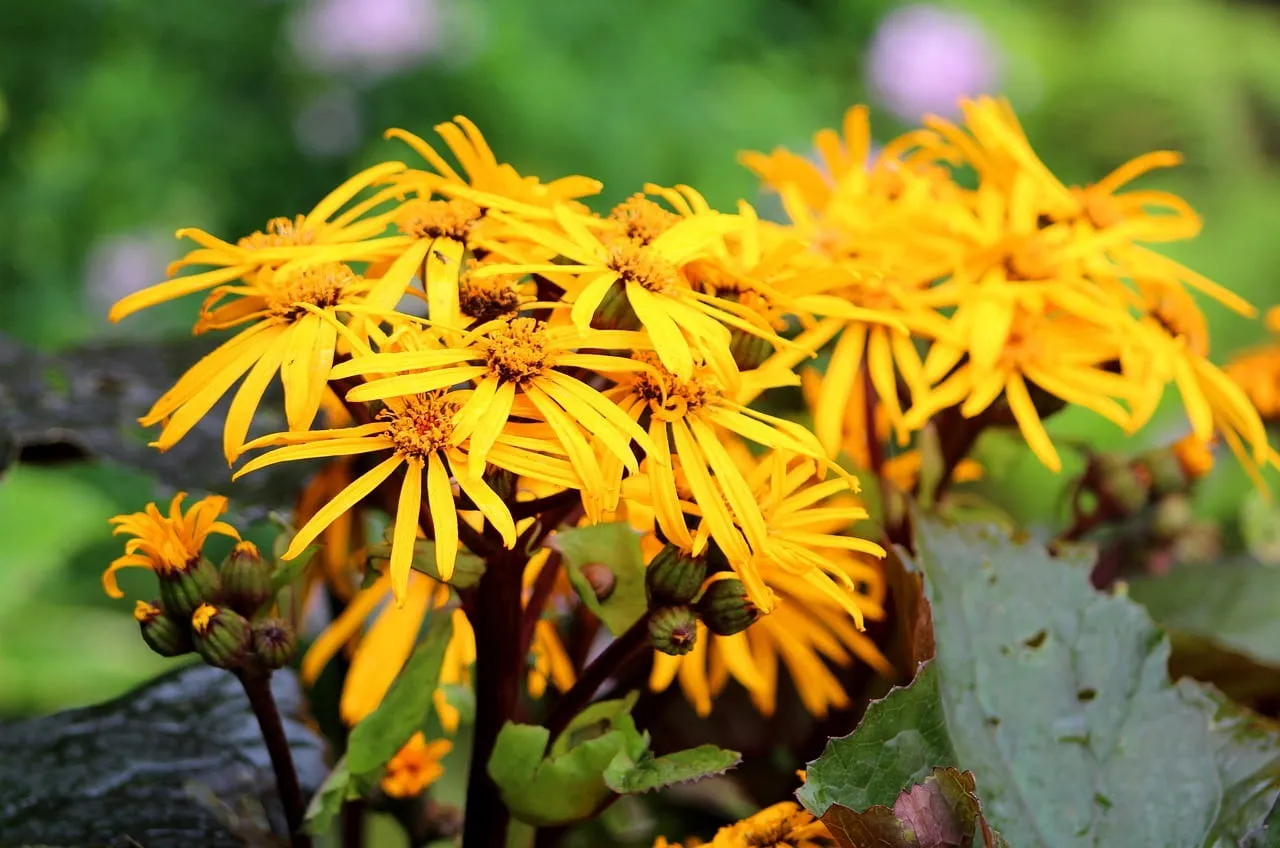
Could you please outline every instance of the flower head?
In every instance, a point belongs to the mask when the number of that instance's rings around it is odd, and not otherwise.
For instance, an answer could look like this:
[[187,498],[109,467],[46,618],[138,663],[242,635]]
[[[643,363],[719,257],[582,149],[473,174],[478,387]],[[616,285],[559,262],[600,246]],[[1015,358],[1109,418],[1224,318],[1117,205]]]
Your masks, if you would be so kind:
[[[734,824],[721,828],[711,842],[706,844],[706,848],[827,848],[836,844],[824,824],[794,802],[786,801],[766,808]],[[653,848],[679,848],[679,843],[671,843],[660,836]]]
[[115,572],[124,567],[144,567],[162,575],[187,570],[199,561],[207,538],[217,533],[239,541],[238,530],[217,518],[227,510],[227,498],[220,496],[206,496],[194,504],[184,513],[181,505],[187,494],[181,491],[171,500],[168,515],[162,514],[153,502],[140,512],[115,516],[109,520],[115,527],[113,535],[126,534],[131,536],[126,543],[124,555],[114,560],[103,574],[104,589],[110,597],[118,598],[123,596],[116,582]]
[[452,743],[445,739],[434,740],[428,743],[423,733],[418,730],[404,745],[387,764],[380,786],[387,795],[394,798],[407,798],[420,794],[443,775],[444,768],[440,761],[452,750]]

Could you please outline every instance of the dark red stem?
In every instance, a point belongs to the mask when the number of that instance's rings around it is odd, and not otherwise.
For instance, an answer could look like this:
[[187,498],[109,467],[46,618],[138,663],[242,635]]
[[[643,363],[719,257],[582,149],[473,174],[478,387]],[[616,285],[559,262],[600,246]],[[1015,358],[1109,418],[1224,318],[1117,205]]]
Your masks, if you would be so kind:
[[591,701],[604,682],[619,671],[627,662],[637,655],[649,644],[648,615],[637,620],[629,629],[608,645],[604,651],[586,667],[574,686],[559,699],[546,724],[550,732],[548,748]]
[[279,711],[270,687],[270,674],[251,669],[245,669],[236,672],[256,717],[268,751],[290,835],[290,845],[294,848],[311,848],[311,837],[303,830],[304,800]]

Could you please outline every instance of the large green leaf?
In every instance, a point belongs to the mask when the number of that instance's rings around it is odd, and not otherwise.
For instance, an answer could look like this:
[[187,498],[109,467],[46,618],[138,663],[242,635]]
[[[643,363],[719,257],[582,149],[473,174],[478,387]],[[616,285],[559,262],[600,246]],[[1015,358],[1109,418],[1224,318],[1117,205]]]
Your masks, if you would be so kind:
[[422,728],[431,712],[433,695],[438,684],[445,651],[452,634],[452,618],[447,609],[438,609],[434,613],[425,635],[385,695],[377,709],[363,719],[351,731],[346,756],[346,765],[353,779],[360,781],[385,765],[414,733]]
[[[644,566],[637,533],[625,521],[559,530],[552,538],[552,544],[561,552],[570,582],[587,607],[604,622],[605,626],[615,635],[622,634],[647,611],[644,581]],[[601,600],[583,572],[583,568],[594,563],[603,566],[613,574],[614,583],[611,592]]]
[[1221,697],[1190,684],[1170,685],[1166,670],[1168,643],[1140,607],[1125,598],[1099,594],[1088,585],[1089,556],[1079,549],[1052,558],[1041,545],[1010,539],[988,525],[951,526],[926,517],[917,521],[916,550],[933,616],[936,654],[908,687],[897,689],[872,707],[851,736],[832,740],[823,756],[811,765],[799,798],[816,814],[837,803],[859,813],[876,804],[888,806],[899,791],[920,780],[931,765],[956,765],[977,774],[985,815],[1016,846],[1153,844],[1197,848],[1216,838],[1227,846],[1258,825],[1275,797],[1275,775],[1280,743],[1272,728]]
[[1164,576],[1136,579],[1129,584],[1129,595],[1147,607],[1154,619],[1164,627],[1205,637],[1267,665],[1280,667],[1280,568],[1250,560],[1223,563],[1208,567],[1180,566]]
[[[110,844],[240,846],[267,836],[244,832],[243,825],[253,817],[226,814],[265,803],[277,833],[284,833],[283,815],[275,795],[275,780],[260,730],[239,682],[228,672],[196,664],[165,675],[114,701],[34,719],[0,724],[0,843],[56,845]],[[301,693],[294,675],[284,671],[273,674],[272,689],[285,719],[285,729],[303,790],[313,792],[326,775],[323,740],[292,716],[301,709]]]

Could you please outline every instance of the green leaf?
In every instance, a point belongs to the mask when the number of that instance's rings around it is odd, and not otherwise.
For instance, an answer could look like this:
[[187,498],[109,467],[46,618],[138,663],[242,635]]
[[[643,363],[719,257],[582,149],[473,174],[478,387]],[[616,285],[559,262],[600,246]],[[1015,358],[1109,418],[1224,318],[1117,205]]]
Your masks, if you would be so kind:
[[[622,634],[646,612],[647,606],[644,582],[644,568],[638,535],[625,521],[559,530],[551,538],[551,545],[561,552],[570,582],[584,603],[615,636]],[[599,564],[608,568],[614,576],[614,587],[605,600],[600,600],[581,570],[589,564]]]
[[681,783],[691,782],[722,773],[741,762],[740,753],[709,745],[704,745],[658,757],[642,756],[637,762],[625,752],[620,752],[604,771],[604,781],[617,794],[638,794]]
[[390,687],[377,709],[358,723],[351,731],[346,757],[348,768],[353,778],[360,779],[383,767],[415,732],[422,728],[432,708],[432,698],[438,683],[445,651],[452,634],[452,618],[447,608],[435,610],[425,636]]
[[559,738],[548,756],[542,756],[549,740],[549,731],[545,728],[508,722],[501,730],[488,766],[489,775],[499,787],[504,803],[519,820],[538,826],[550,826],[589,819],[613,793],[603,775],[617,757],[641,760],[647,752],[648,738],[637,730],[629,714],[634,699],[595,703],[584,714],[598,708],[583,720],[583,716]]
[[871,703],[858,727],[849,735],[829,741],[821,757],[808,765],[805,783],[796,794],[801,803],[816,815],[822,815],[830,806],[838,804],[859,812],[875,805],[890,806],[904,789],[925,779],[935,766],[955,766],[957,761],[939,692],[938,674],[932,660],[922,666],[915,679],[907,687],[894,687],[884,698]]
[[891,806],[877,805],[859,813],[839,805],[831,807],[822,818],[841,848],[948,848],[978,845],[984,848],[1007,848],[1007,843],[986,821],[976,793],[976,782],[972,772],[961,772],[954,768],[937,768],[922,782],[903,791]]
[[344,756],[335,765],[333,769],[310,801],[305,814],[304,825],[307,832],[313,835],[322,835],[329,832],[344,802],[350,799],[358,798],[360,794],[352,779]]
[[1280,726],[1238,705],[1212,687],[1184,680],[1179,682],[1179,690],[1183,697],[1210,718],[1210,729],[1217,771],[1223,790],[1223,799],[1211,835],[1214,845],[1235,848],[1248,834],[1261,826],[1268,813],[1280,797]]
[[1161,577],[1136,579],[1129,584],[1129,596],[1146,606],[1155,620],[1165,627],[1210,638],[1227,648],[1247,655],[1265,664],[1280,667],[1280,568],[1252,561],[1219,563],[1211,567],[1180,567]]
[[987,815],[1018,847],[1102,844],[1201,845],[1217,811],[1221,790],[1214,775],[1212,743],[1204,714],[1182,698],[1167,678],[1168,644],[1140,607],[1122,598],[1100,594],[1087,584],[1092,553],[1076,548],[1055,559],[1039,543],[1012,540],[988,525],[947,525],[922,515],[916,522],[916,549],[933,615],[937,649],[938,693],[959,764],[980,776]]
[[[226,811],[243,809],[245,800],[266,804],[275,814],[271,819],[283,821],[270,764],[260,730],[240,683],[230,673],[197,663],[162,676],[113,701],[27,720],[0,722],[0,843],[7,845],[162,845],[239,846],[247,843],[244,832],[233,833]],[[302,710],[302,693],[295,676],[285,670],[274,672],[271,683],[303,791],[316,792],[326,773],[324,741],[295,716]],[[270,834],[257,833],[256,844],[270,844]]]

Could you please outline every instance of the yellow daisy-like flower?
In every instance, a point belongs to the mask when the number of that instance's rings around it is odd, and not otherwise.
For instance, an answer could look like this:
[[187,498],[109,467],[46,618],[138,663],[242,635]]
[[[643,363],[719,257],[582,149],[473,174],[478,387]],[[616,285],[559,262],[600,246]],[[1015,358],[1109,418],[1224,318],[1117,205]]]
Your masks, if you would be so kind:
[[387,764],[385,773],[380,782],[381,788],[386,795],[396,798],[408,798],[418,795],[439,779],[445,773],[441,760],[453,749],[450,740],[440,739],[427,742],[423,733],[419,731],[412,736]]
[[[483,467],[475,473],[467,459],[467,439],[455,439],[460,413],[471,396],[468,392],[434,392],[389,397],[375,421],[359,426],[309,432],[275,434],[252,441],[246,448],[277,447],[247,463],[232,479],[279,462],[389,451],[390,455],[350,483],[299,529],[282,558],[289,561],[299,555],[325,528],[388,480],[397,470],[404,469],[397,503],[390,569],[396,600],[403,604],[421,509],[428,508],[434,536],[437,568],[444,579],[451,577],[458,550],[458,516],[453,488],[454,482],[498,532],[508,548],[516,542],[515,524],[505,503],[482,479]],[[531,452],[500,431],[487,448],[487,462],[512,471],[570,488],[577,479],[564,461]]]
[[[1114,398],[1125,398],[1133,391],[1131,382],[1107,368],[1120,358],[1121,333],[1056,309],[1050,297],[1038,299],[1010,295],[1005,306],[1011,311],[1004,344],[988,367],[981,367],[971,358],[958,365],[966,351],[936,342],[925,368],[949,374],[908,412],[908,426],[920,427],[938,411],[958,404],[965,418],[981,414],[1002,397],[1032,451],[1050,470],[1061,470],[1061,460],[1045,428],[1034,394],[1049,395],[1094,411],[1126,430],[1133,429],[1130,414]],[[985,313],[983,305],[960,306],[952,320],[961,325],[960,336],[968,335],[964,327]]]
[[[696,509],[716,543],[739,572],[755,603],[765,610],[770,608],[769,594],[751,567],[752,551],[761,551],[770,532],[745,475],[723,444],[725,431],[762,445],[823,459],[824,453],[811,434],[795,423],[752,410],[726,396],[708,369],[697,369],[685,380],[666,370],[651,354],[639,353],[634,358],[651,366],[646,370],[620,376],[618,385],[603,394],[631,420],[648,419],[648,436],[655,448],[646,464],[648,490],[643,496],[652,505],[661,531],[673,544],[698,553],[706,539],[696,543],[684,516],[689,509],[681,500],[681,488],[687,487]],[[601,463],[614,493],[621,491],[622,466],[606,456]],[[748,372],[743,378],[794,382],[794,376],[788,372]],[[682,473],[683,486],[677,483],[676,468]]]
[[[738,371],[730,352],[731,335],[727,326],[751,325],[742,314],[693,289],[681,273],[681,266],[699,257],[717,236],[742,226],[739,217],[710,212],[680,221],[644,245],[617,231],[597,236],[575,215],[559,208],[555,217],[563,233],[511,221],[512,228],[561,255],[568,263],[494,265],[477,274],[541,274],[563,286],[566,301],[573,304],[571,315],[574,324],[584,330],[589,328],[608,297],[625,297],[634,316],[653,340],[653,347],[666,368],[685,379],[691,375],[696,361],[707,360],[722,378],[731,380]],[[772,334],[767,325],[755,328],[761,333]]]
[[291,218],[276,218],[267,223],[266,232],[256,232],[232,244],[195,228],[180,229],[176,236],[191,238],[200,246],[168,268],[169,276],[188,266],[214,266],[214,270],[170,280],[126,296],[111,308],[109,319],[116,322],[139,310],[198,291],[203,291],[240,279],[248,279],[261,269],[278,267],[289,261],[305,257],[310,262],[337,262],[372,259],[386,248],[386,243],[376,237],[385,230],[394,212],[363,217],[402,190],[396,188],[381,191],[339,213],[340,209],[361,191],[406,168],[401,162],[387,162],[366,169],[345,182],[320,201],[308,214]]
[[[829,848],[836,844],[825,825],[796,803],[788,801],[768,807],[737,823],[721,828],[710,843],[688,843],[688,845],[702,844],[706,848]],[[681,848],[680,843],[672,843],[659,836],[653,848]]]
[[115,573],[123,567],[143,567],[161,574],[184,571],[199,560],[206,540],[210,535],[219,534],[239,541],[240,537],[235,527],[217,519],[227,510],[227,498],[220,496],[207,496],[196,502],[184,513],[181,505],[187,494],[181,491],[172,499],[167,517],[152,502],[143,511],[114,517],[108,520],[115,526],[112,535],[127,534],[133,537],[126,542],[124,555],[114,560],[103,574],[103,586],[109,597],[118,598],[124,596],[117,584]]
[[339,341],[337,312],[362,304],[371,284],[342,263],[325,263],[292,270],[263,269],[244,283],[214,289],[204,307],[195,332],[252,324],[200,360],[138,420],[145,426],[164,422],[163,430],[152,446],[164,451],[176,444],[238,380],[244,377],[228,411],[223,438],[224,453],[230,463],[240,455],[253,416],[271,380],[279,372],[284,389],[286,419],[291,430],[306,430],[312,425],[320,408]]
[[[1272,342],[1246,351],[1233,358],[1223,370],[1241,388],[1264,419],[1271,422],[1280,421],[1280,343],[1273,339]],[[1273,307],[1266,313],[1266,325],[1272,333],[1280,335],[1280,307]]]
[[474,381],[476,390],[458,410],[449,443],[469,442],[469,474],[479,476],[486,462],[494,462],[490,447],[505,436],[511,445],[510,422],[513,417],[543,422],[550,431],[550,441],[537,441],[535,449],[566,456],[573,470],[571,487],[582,489],[584,506],[591,518],[598,516],[607,486],[591,443],[600,442],[617,462],[634,471],[638,466],[630,445],[634,439],[650,455],[656,449],[643,429],[597,389],[559,369],[580,367],[589,371],[650,371],[649,364],[610,354],[577,352],[583,349],[643,349],[651,344],[643,334],[626,331],[581,331],[569,326],[553,326],[528,317],[496,320],[475,328],[456,343],[431,348],[429,337],[422,349],[361,355],[334,368],[334,377],[361,375],[376,377],[347,393],[350,401],[385,400]]

